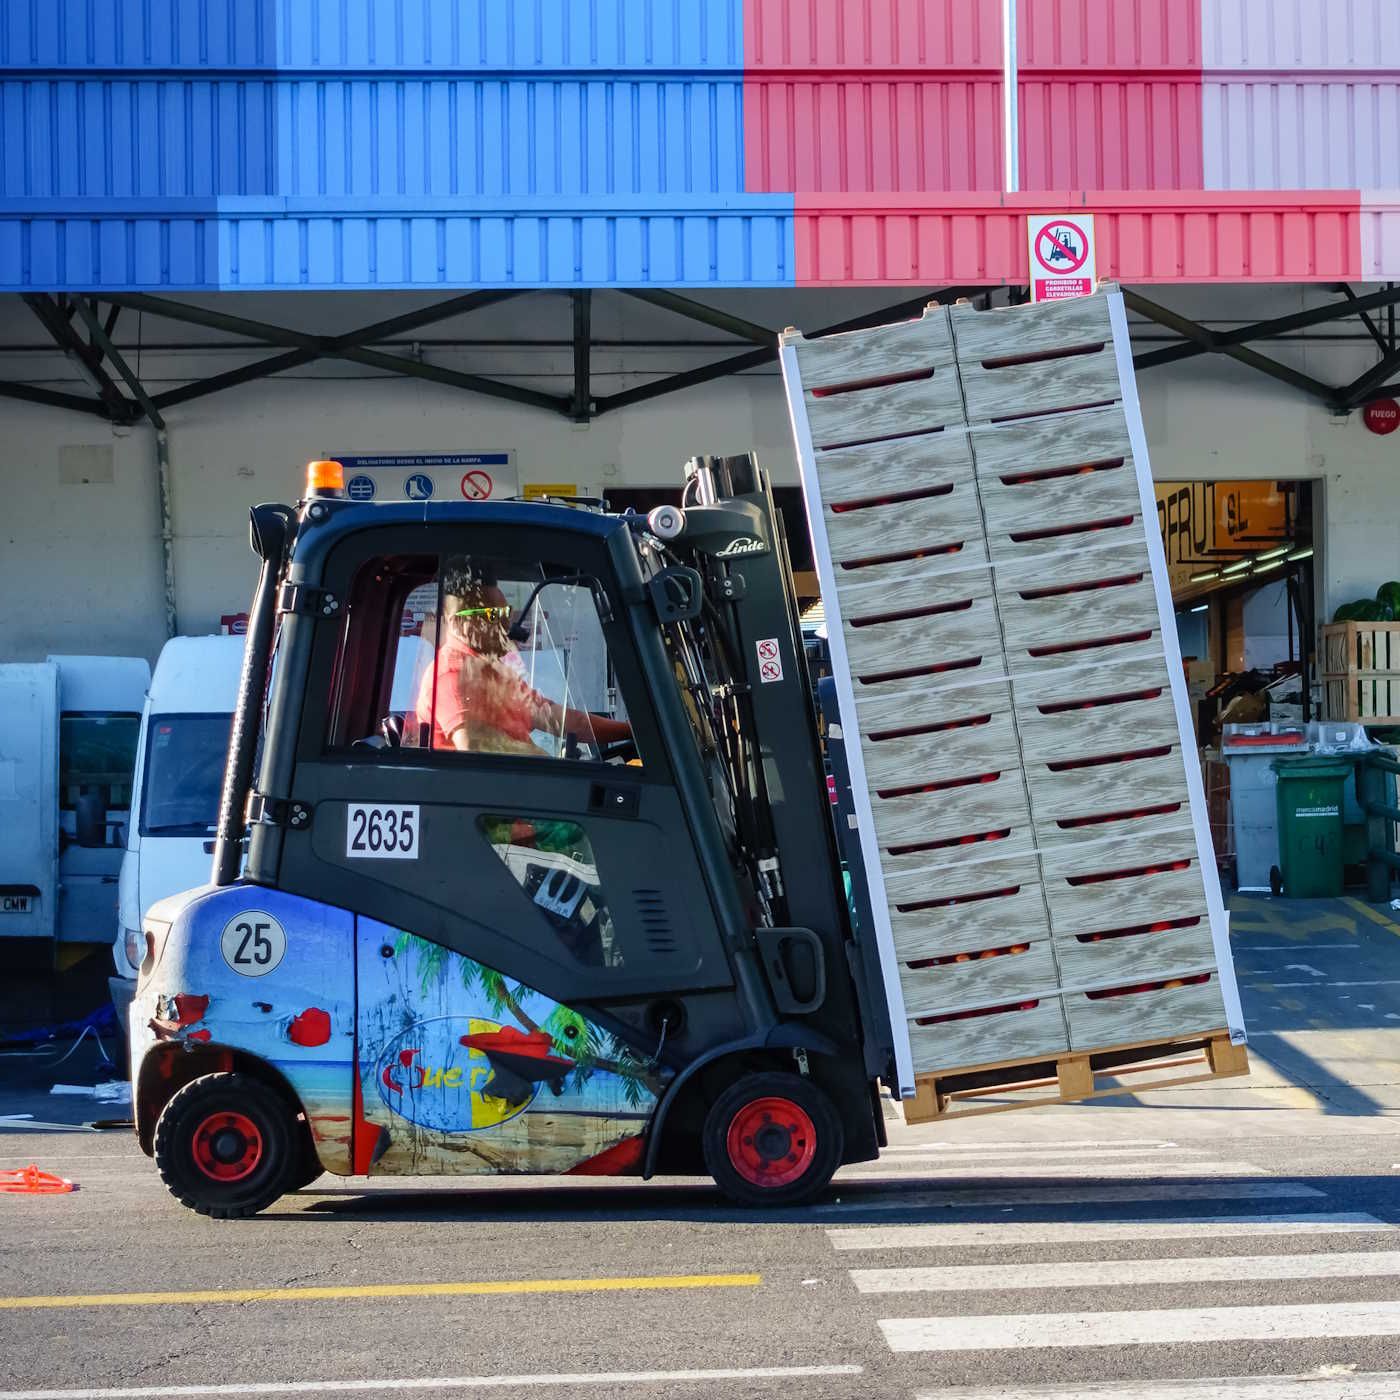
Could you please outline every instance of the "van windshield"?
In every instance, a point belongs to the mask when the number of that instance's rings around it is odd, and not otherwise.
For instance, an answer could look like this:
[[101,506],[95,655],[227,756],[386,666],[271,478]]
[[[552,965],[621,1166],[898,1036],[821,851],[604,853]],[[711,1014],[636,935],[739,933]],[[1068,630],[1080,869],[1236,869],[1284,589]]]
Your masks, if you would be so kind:
[[142,803],[142,835],[204,835],[217,827],[218,810],[232,719],[229,713],[153,715],[148,736]]

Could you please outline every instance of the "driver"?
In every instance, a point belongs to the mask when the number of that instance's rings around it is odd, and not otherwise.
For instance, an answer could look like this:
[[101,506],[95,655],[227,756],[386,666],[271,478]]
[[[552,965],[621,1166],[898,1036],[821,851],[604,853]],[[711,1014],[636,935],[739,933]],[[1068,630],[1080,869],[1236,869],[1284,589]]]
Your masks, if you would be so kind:
[[596,747],[632,738],[628,723],[567,708],[542,695],[529,684],[525,665],[507,634],[512,610],[491,573],[453,560],[443,571],[443,607],[435,666],[423,675],[416,707],[419,724],[431,726],[434,749],[551,757],[532,739],[532,731],[568,735]]

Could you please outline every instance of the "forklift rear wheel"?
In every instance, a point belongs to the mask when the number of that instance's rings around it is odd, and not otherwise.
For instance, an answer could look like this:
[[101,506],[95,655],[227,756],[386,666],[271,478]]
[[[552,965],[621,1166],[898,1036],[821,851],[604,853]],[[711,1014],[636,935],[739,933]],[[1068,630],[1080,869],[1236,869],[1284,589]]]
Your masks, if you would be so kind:
[[256,1214],[290,1189],[297,1163],[294,1134],[298,1127],[292,1107],[273,1089],[246,1074],[222,1072],[199,1077],[175,1092],[157,1120],[153,1154],[162,1179],[177,1200],[199,1213],[217,1218],[236,1218]]
[[808,1202],[825,1189],[841,1160],[844,1137],[840,1120],[827,1095],[811,1081],[791,1073],[768,1072],[745,1075],[726,1090],[711,1107],[705,1121],[703,1147],[707,1167],[724,1193],[740,1204],[751,1206],[789,1206]]

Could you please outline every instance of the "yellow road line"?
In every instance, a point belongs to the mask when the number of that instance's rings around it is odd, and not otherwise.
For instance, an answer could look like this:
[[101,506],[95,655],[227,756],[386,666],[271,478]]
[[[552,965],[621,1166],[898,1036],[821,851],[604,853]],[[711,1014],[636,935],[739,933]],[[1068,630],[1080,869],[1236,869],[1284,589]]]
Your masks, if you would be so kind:
[[1362,901],[1352,897],[1344,897],[1343,902],[1360,914],[1400,937],[1400,925],[1390,920]]
[[0,1310],[149,1305],[240,1304],[253,1302],[442,1297],[652,1290],[757,1287],[762,1282],[759,1274],[718,1274],[710,1275],[652,1276],[580,1279],[548,1279],[390,1284],[354,1286],[325,1286],[0,1297]]

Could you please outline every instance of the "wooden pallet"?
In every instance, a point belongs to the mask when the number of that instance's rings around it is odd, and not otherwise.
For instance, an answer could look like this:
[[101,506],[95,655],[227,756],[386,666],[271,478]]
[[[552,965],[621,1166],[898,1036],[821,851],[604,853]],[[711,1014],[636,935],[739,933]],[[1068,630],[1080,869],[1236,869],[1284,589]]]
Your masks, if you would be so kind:
[[1322,679],[1325,697],[1324,714],[1330,719],[1376,725],[1400,725],[1400,623],[1342,622],[1321,627]]
[[[1017,1059],[958,1069],[944,1074],[918,1074],[915,1095],[903,1103],[905,1121],[911,1124],[984,1115],[1164,1088],[1248,1074],[1249,1066],[1246,1046],[1232,1044],[1224,1029],[1197,1036],[1111,1046],[1089,1053],[1064,1053],[1049,1059]],[[978,1103],[989,1098],[1003,1099],[1011,1094],[1021,1095],[1014,1102]],[[1107,1087],[1100,1087],[1101,1081],[1114,1081]]]

